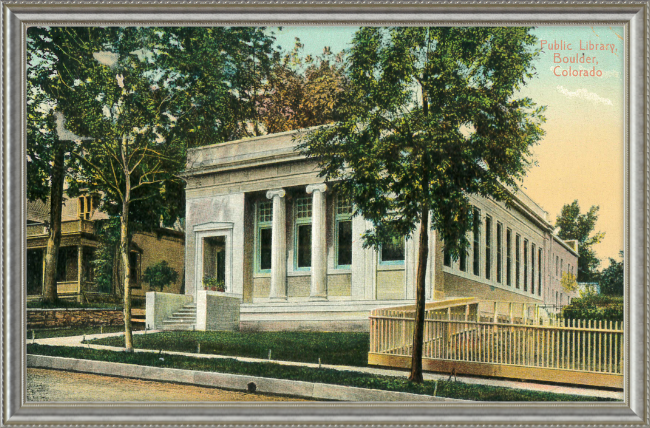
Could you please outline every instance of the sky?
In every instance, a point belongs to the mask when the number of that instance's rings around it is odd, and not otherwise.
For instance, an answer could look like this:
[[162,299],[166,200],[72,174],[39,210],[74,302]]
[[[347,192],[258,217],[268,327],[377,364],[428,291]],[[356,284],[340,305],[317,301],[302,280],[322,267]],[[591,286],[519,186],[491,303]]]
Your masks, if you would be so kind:
[[[558,26],[541,26],[532,31],[538,37],[537,47],[542,49],[535,63],[535,76],[520,92],[520,96],[530,97],[539,105],[545,105],[547,122],[543,126],[546,134],[533,150],[536,165],[531,168],[520,188],[549,213],[548,220],[553,224],[563,205],[577,200],[583,213],[594,205],[599,206],[599,217],[595,230],[605,232],[604,240],[594,247],[604,267],[608,266],[607,258],[619,259],[619,251],[623,250],[624,218],[624,27]],[[276,43],[287,51],[292,50],[297,36],[304,46],[304,54],[321,55],[325,46],[329,46],[334,54],[349,47],[357,27],[285,27],[275,30]],[[579,63],[570,63],[577,56]]]

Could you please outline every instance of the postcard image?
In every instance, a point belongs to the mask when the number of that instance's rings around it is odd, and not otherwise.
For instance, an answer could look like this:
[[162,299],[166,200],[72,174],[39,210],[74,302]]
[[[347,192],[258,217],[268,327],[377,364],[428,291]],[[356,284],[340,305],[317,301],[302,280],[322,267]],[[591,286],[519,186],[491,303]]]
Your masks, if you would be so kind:
[[130,27],[34,26],[27,29],[26,280],[26,403],[323,401],[384,402],[528,401],[621,402],[625,393],[625,200],[626,34],[624,26],[433,26],[425,27],[292,26],[276,27]]

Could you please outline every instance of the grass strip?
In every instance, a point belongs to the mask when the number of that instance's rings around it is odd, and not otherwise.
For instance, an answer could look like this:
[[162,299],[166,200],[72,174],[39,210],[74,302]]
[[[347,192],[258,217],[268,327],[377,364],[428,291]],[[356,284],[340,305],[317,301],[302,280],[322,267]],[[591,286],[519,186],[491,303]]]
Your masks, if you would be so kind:
[[[426,381],[421,384],[410,383],[406,378],[321,368],[286,366],[275,363],[254,363],[238,361],[233,359],[212,359],[153,353],[130,353],[72,347],[31,344],[27,345],[27,354],[33,354],[90,360],[114,362],[149,366],[225,373],[340,385],[428,395],[432,395],[436,386],[436,381]],[[515,389],[484,385],[476,385],[459,382],[437,381],[436,396],[443,397],[479,401],[615,401],[609,399]]]
[[[355,366],[366,367],[369,349],[369,334],[350,332],[210,332],[188,331],[172,331],[134,336],[134,348],[192,353],[196,353],[199,345],[202,354],[210,354],[267,359],[270,351],[273,359],[286,361],[318,363],[320,357],[322,364]],[[124,347],[124,337],[111,337],[86,341],[90,344]]]
[[34,338],[38,339],[58,337],[78,336],[105,333],[109,333],[124,332],[124,325],[115,325],[113,326],[87,326],[71,327],[42,329],[30,329],[26,332],[28,341],[32,339],[34,334]]

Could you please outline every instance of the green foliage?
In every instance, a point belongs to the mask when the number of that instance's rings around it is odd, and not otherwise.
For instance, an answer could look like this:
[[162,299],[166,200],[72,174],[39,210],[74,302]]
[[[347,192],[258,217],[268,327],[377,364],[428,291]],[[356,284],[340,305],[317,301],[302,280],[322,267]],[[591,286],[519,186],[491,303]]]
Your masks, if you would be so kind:
[[611,258],[609,259],[610,265],[602,271],[599,282],[600,284],[600,291],[602,294],[614,296],[624,296],[624,256],[622,250],[620,253],[621,261],[617,261]]
[[610,401],[612,400],[586,396],[580,396],[509,388],[447,381],[426,381],[420,384],[409,382],[407,378],[333,369],[289,366],[273,363],[260,363],[246,362],[225,358],[208,359],[166,354],[161,359],[157,352],[145,353],[129,353],[80,348],[27,344],[27,354],[45,355],[99,361],[105,361],[156,367],[162,367],[201,371],[226,373],[310,382],[343,385],[347,386],[422,394],[431,396],[436,390],[437,396],[477,401]]
[[576,199],[570,204],[565,204],[557,217],[555,226],[560,228],[558,235],[562,240],[578,240],[578,267],[577,282],[591,282],[597,279],[598,275],[597,270],[600,262],[593,248],[594,245],[600,243],[606,234],[602,232],[593,232],[598,218],[599,206],[592,206],[586,214],[581,214],[579,205]]
[[297,38],[296,44],[292,52],[275,62],[268,79],[264,86],[264,92],[256,108],[267,133],[274,133],[335,122],[341,118],[341,106],[344,101],[347,90],[347,78],[345,74],[342,52],[334,56],[327,46],[324,50],[323,55],[315,58],[309,56],[304,59],[300,57],[303,46]]
[[149,283],[151,289],[155,289],[156,288],[162,291],[164,287],[177,281],[179,275],[175,270],[168,265],[167,261],[163,260],[157,264],[147,267],[142,277],[144,281]]
[[205,276],[203,279],[203,284],[205,289],[214,291],[225,292],[225,281],[223,280],[218,279],[217,277]]
[[573,292],[577,291],[578,287],[578,286],[575,275],[569,272],[563,272],[561,279],[561,285],[563,289],[567,292]]
[[430,210],[432,228],[437,230],[451,254],[456,257],[470,245],[465,234],[471,227],[472,207],[468,196],[475,194],[507,202],[512,198],[508,188],[514,189],[532,163],[530,149],[542,136],[543,108],[538,107],[528,98],[515,98],[516,91],[534,76],[532,62],[537,54],[534,48],[536,39],[530,32],[530,28],[498,27],[445,28],[393,27],[389,28],[363,27],[356,33],[349,56],[347,68],[351,86],[339,122],[303,135],[301,147],[306,155],[317,160],[325,178],[336,182],[338,190],[353,200],[357,213],[372,221],[375,227],[364,235],[366,245],[377,247],[392,237],[408,235],[415,230],[424,210]]
[[599,320],[608,321],[623,321],[624,317],[624,306],[622,297],[618,297],[595,294],[573,299],[570,304],[563,309],[563,317],[571,319]]
[[120,235],[119,224],[119,218],[113,216],[106,220],[95,221],[95,230],[99,244],[95,250],[93,258],[90,263],[93,270],[94,278],[98,292],[108,293],[114,291],[119,291],[119,281],[117,277],[117,267],[119,262],[116,258],[116,254],[119,242]]

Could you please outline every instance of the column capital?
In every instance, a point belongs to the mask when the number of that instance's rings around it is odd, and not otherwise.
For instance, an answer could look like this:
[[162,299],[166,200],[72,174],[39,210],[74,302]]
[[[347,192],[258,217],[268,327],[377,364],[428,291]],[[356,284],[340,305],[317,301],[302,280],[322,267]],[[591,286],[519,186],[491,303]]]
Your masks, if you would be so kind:
[[310,194],[316,191],[323,193],[327,191],[327,185],[324,183],[320,183],[316,184],[311,184],[306,187],[306,193]]
[[266,196],[268,199],[272,199],[276,196],[283,198],[286,196],[286,191],[283,189],[274,189],[272,190],[268,190],[266,194]]

